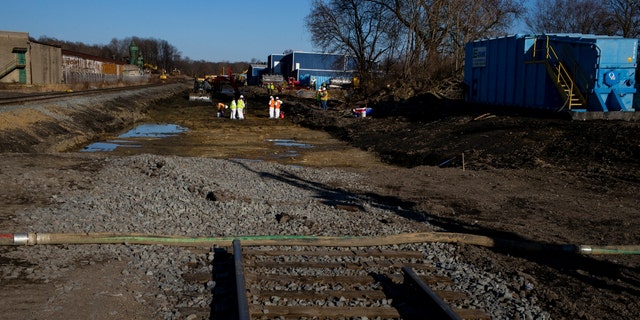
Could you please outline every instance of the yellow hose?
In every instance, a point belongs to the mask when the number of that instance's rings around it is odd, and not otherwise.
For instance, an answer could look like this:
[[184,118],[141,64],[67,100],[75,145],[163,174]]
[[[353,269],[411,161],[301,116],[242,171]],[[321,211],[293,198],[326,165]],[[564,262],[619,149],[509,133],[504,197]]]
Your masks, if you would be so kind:
[[0,245],[90,244],[153,244],[179,246],[231,246],[233,240],[240,240],[243,246],[284,245],[348,247],[391,245],[432,242],[465,244],[502,249],[518,249],[528,251],[553,251],[589,255],[620,254],[631,255],[640,254],[640,245],[621,246],[561,245],[499,239],[484,236],[458,233],[435,232],[426,232],[379,236],[290,236],[282,235],[260,236],[202,237],[169,236],[128,233],[6,233],[0,235]]

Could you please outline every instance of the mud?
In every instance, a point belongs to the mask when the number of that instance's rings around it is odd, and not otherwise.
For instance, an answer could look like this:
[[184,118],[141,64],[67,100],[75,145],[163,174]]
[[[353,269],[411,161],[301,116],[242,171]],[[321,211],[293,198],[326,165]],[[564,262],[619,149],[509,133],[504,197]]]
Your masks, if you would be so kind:
[[[640,245],[640,125],[636,122],[606,121],[574,121],[555,115],[526,114],[445,103],[427,95],[404,101],[390,97],[370,102],[375,114],[365,118],[354,118],[350,109],[363,105],[361,101],[332,100],[329,111],[320,111],[313,101],[299,98],[294,93],[283,95],[285,119],[268,119],[263,92],[248,92],[248,116],[243,122],[217,118],[211,104],[188,104],[185,94],[126,110],[136,116],[105,117],[113,125],[101,126],[93,124],[97,117],[89,113],[74,113],[73,118],[100,134],[80,134],[53,122],[41,121],[37,130],[31,124],[2,130],[2,151],[27,153],[0,155],[2,183],[0,198],[4,205],[0,212],[0,227],[6,231],[26,226],[12,226],[11,217],[14,211],[33,206],[44,206],[59,184],[86,185],[85,173],[100,169],[100,154],[79,152],[88,143],[117,137],[135,122],[173,123],[189,128],[185,134],[170,138],[145,141],[143,148],[119,148],[108,155],[124,156],[138,152],[217,158],[244,158],[312,166],[339,166],[367,174],[375,188],[369,191],[372,196],[425,212],[430,222],[449,230],[548,244]],[[461,246],[465,258],[489,271],[522,276],[531,280],[536,294],[554,319],[631,319],[640,314],[640,256],[622,255],[592,256]],[[34,130],[69,140],[74,143],[55,142],[68,152],[64,154],[38,153],[52,138],[42,140],[34,138]],[[293,148],[289,146],[274,146],[274,139],[310,144],[312,148]],[[26,297],[47,284],[30,284],[17,293]],[[18,182],[21,176],[47,176],[45,183]],[[116,272],[117,266],[106,262],[106,266]],[[89,275],[77,273],[79,282]],[[30,318],[26,302],[23,315]],[[82,124],[73,130],[82,131]]]

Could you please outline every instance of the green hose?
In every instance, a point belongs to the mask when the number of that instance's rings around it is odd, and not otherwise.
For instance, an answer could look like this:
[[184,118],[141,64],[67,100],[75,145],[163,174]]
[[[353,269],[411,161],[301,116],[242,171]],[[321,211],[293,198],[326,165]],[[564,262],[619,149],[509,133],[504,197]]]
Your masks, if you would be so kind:
[[240,240],[243,246],[264,246],[268,245],[277,246],[288,245],[346,247],[395,245],[401,244],[434,242],[467,244],[500,249],[516,249],[525,251],[544,252],[552,251],[588,255],[633,255],[640,254],[640,245],[618,246],[560,245],[498,239],[485,236],[458,233],[436,232],[425,232],[378,236],[306,236],[284,235],[244,236],[216,237],[193,237],[114,233],[15,233],[0,233],[0,245],[72,244],[136,244],[186,246],[231,246],[233,240]]

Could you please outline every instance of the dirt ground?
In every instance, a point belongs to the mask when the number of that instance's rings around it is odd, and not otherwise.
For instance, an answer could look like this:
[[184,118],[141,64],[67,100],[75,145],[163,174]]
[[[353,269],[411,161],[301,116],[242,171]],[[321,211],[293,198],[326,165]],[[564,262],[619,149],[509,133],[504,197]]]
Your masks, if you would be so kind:
[[[640,245],[640,124],[636,122],[601,121],[573,121],[554,115],[533,115],[445,103],[429,96],[421,96],[402,101],[389,95],[366,102],[375,112],[367,118],[354,118],[349,110],[365,102],[331,101],[329,111],[320,111],[313,101],[284,95],[286,119],[267,120],[266,97],[260,93],[250,93],[247,121],[235,121],[216,118],[210,105],[189,105],[184,95],[169,99],[145,111],[145,116],[157,122],[175,123],[191,128],[188,134],[145,146],[156,153],[225,158],[243,157],[311,166],[337,166],[367,174],[373,189],[368,191],[369,196],[424,212],[422,218],[451,232],[464,232],[538,244],[607,245]],[[640,314],[640,255],[614,255],[586,256],[548,250],[534,252],[510,248],[489,248],[461,245],[463,258],[489,271],[528,278],[542,306],[556,319],[634,319]],[[31,206],[46,206],[59,185],[87,185],[87,173],[100,169],[100,155],[71,153],[61,154],[22,153],[0,155],[0,230],[14,230],[23,226],[16,226],[11,218],[16,211]],[[3,287],[13,288],[0,296],[1,300],[25,297],[12,312],[22,318],[59,318],[70,315],[50,310],[32,311],[33,305],[56,293],[56,286],[3,279]],[[118,309],[134,318],[145,318],[146,311],[121,301],[127,299],[105,295],[90,301],[102,305],[102,310]],[[66,281],[87,282],[91,270],[101,268],[100,275],[118,274],[118,261],[83,267]],[[311,142],[317,147],[293,155],[264,142],[275,139]],[[4,134],[11,138],[12,150],[25,150],[34,142],[20,139],[24,128]],[[24,176],[41,176],[44,181],[21,182]],[[111,154],[125,156],[137,150],[123,148]],[[109,292],[114,288],[106,281],[101,291]],[[20,263],[1,259],[3,264]]]

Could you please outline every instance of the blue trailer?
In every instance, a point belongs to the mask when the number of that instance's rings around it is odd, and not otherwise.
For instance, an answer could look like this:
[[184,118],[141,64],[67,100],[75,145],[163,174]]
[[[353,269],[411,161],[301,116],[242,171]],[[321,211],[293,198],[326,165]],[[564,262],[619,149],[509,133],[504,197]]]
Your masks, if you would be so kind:
[[315,80],[316,87],[324,83],[329,86],[332,79],[346,79],[351,80],[355,72],[356,66],[355,60],[348,56],[342,54],[320,53],[294,51],[281,59],[282,73],[286,78],[291,77],[307,85]]
[[268,56],[267,68],[269,74],[282,74],[280,62],[285,55],[283,54],[272,54]]
[[579,34],[547,34],[543,35],[519,35],[474,41],[467,44],[465,50],[465,63],[464,82],[468,89],[466,96],[469,102],[480,104],[561,111],[565,110],[574,113],[585,113],[592,112],[607,113],[615,111],[634,112],[633,101],[635,91],[635,76],[638,54],[638,39],[617,37]]

